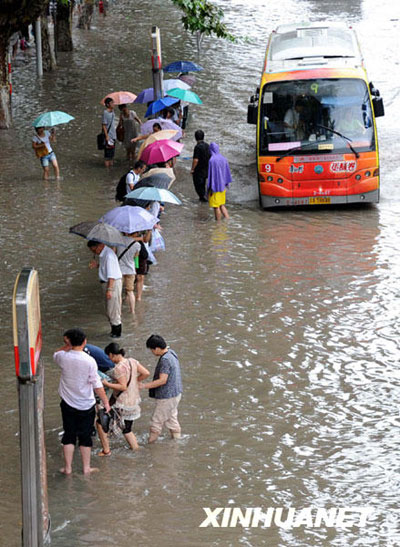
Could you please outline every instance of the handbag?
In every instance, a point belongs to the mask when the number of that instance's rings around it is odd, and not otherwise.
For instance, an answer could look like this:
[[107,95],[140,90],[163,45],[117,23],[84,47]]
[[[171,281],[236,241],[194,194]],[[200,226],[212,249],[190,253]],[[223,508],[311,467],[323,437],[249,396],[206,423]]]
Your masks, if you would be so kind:
[[101,132],[101,133],[97,135],[97,146],[98,150],[104,150],[106,146],[106,141],[104,132]]
[[125,132],[124,128],[122,124],[121,124],[117,126],[116,131],[117,140],[120,142],[123,142],[124,140],[124,136]]
[[35,153],[37,158],[41,158],[48,155],[49,153],[49,151],[45,143],[41,142],[39,146],[37,147],[35,147]]
[[[105,135],[103,131],[101,133],[97,135],[97,146],[98,150],[103,150],[105,149],[107,145]],[[113,123],[114,119],[114,115],[112,119],[112,120],[107,129],[107,132],[109,132],[110,128]]]

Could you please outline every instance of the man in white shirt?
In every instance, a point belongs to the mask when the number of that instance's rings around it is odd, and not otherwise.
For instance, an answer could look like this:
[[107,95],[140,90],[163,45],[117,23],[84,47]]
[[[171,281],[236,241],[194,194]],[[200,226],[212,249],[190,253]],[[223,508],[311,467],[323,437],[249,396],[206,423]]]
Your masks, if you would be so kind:
[[77,439],[79,444],[83,467],[83,473],[88,474],[99,469],[90,467],[91,449],[93,444],[92,437],[95,415],[95,399],[94,392],[100,397],[107,412],[111,409],[97,370],[96,360],[83,351],[87,341],[85,333],[79,328],[68,329],[64,334],[64,346],[54,353],[53,359],[61,369],[61,377],[58,391],[61,398],[61,409],[64,432],[62,440],[65,465],[60,471],[67,475],[72,474],[72,463]]
[[110,334],[112,338],[120,338],[122,330],[121,317],[122,293],[122,275],[117,256],[111,248],[102,243],[95,241],[89,241],[88,246],[95,256],[98,256],[98,261],[92,260],[88,266],[92,269],[97,267],[99,270],[99,279],[104,289],[105,295],[106,314],[111,326],[111,332]]
[[141,174],[143,173],[146,168],[146,163],[141,160],[139,160],[135,162],[134,167],[126,176],[126,192],[127,194],[132,191],[137,183],[140,179]]
[[125,235],[123,238],[127,246],[125,247],[117,247],[117,251],[118,259],[123,277],[123,286],[126,293],[126,298],[130,307],[130,311],[134,316],[135,312],[135,304],[134,285],[136,274],[135,257],[138,257],[141,247],[139,242],[134,239],[135,234],[131,234],[129,235]]
[[285,133],[289,141],[300,140],[304,139],[304,124],[301,116],[303,112],[304,108],[304,103],[299,97],[295,103],[294,107],[289,108],[286,112],[284,117],[284,121]]

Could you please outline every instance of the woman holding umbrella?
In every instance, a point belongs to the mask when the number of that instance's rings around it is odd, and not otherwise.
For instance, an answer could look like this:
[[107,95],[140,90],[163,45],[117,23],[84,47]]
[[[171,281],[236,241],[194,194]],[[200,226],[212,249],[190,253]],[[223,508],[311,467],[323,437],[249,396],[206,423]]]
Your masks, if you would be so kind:
[[59,168],[56,156],[52,148],[50,143],[54,143],[56,140],[55,132],[54,128],[49,131],[42,126],[38,127],[35,127],[36,135],[33,136],[32,141],[32,146],[35,151],[36,155],[40,160],[43,170],[43,180],[49,180],[49,163],[53,164],[56,179],[59,180],[60,176]]

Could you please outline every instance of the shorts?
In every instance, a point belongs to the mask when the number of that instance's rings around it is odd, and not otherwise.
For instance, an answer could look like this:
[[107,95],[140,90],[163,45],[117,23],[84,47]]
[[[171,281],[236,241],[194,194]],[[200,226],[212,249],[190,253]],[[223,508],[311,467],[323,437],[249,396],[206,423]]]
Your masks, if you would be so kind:
[[115,152],[115,145],[111,147],[110,148],[107,144],[104,150],[104,158],[108,160],[110,160],[114,158]]
[[209,206],[213,208],[215,208],[220,207],[220,206],[225,204],[226,200],[226,190],[222,191],[224,192],[215,192],[211,194],[210,193],[208,197],[209,199]]
[[75,446],[77,438],[80,446],[89,447],[93,447],[92,434],[95,416],[95,405],[89,409],[85,410],[79,410],[69,406],[63,399],[60,404],[61,409],[64,433],[61,441],[63,445],[71,444]]
[[48,167],[50,162],[52,163],[52,162],[56,161],[56,156],[53,150],[51,153],[47,155],[40,158],[40,160],[42,167]]
[[135,274],[124,274],[123,277],[123,285],[125,289],[125,290],[129,292],[134,291],[134,288]]

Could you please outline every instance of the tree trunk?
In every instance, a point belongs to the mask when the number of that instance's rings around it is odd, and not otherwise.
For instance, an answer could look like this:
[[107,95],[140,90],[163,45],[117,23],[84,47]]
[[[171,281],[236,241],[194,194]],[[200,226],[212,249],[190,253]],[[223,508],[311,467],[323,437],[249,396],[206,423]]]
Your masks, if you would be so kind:
[[56,45],[56,51],[73,51],[72,32],[72,13],[73,5],[72,1],[67,4],[62,3],[58,1],[57,8],[55,29]]
[[50,34],[49,32],[47,16],[43,15],[41,18],[41,26],[42,48],[42,55],[43,71],[53,71],[56,67],[56,63],[54,53],[51,46]]
[[0,36],[0,129],[6,129],[10,127],[12,123],[11,110],[11,99],[7,57],[8,49],[8,36],[5,38]]
[[34,22],[46,7],[48,0],[0,0],[0,129],[10,128],[12,123],[11,112],[11,90],[8,70],[7,55],[9,39],[13,33],[18,31],[23,27]]

